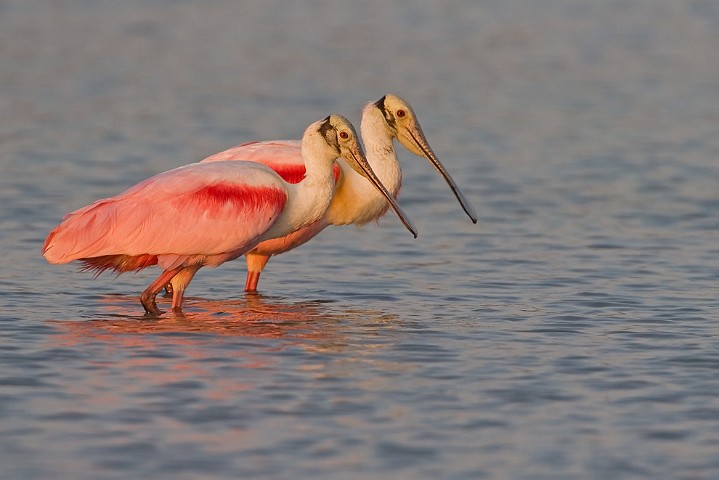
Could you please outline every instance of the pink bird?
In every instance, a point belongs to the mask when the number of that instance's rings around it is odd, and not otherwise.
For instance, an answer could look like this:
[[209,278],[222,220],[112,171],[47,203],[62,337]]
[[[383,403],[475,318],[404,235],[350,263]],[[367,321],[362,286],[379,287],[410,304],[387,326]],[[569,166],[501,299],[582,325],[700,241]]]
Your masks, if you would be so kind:
[[[424,135],[412,107],[399,96],[387,94],[378,101],[365,105],[362,115],[361,130],[369,163],[380,179],[395,198],[399,194],[401,183],[401,169],[394,150],[393,139],[397,140],[414,154],[426,158],[444,178],[473,223],[478,222],[474,209],[434,153]],[[248,293],[256,291],[260,275],[271,256],[283,253],[307,242],[329,225],[365,224],[384,215],[389,207],[386,199],[372,188],[368,182],[349,168],[346,163],[339,161],[341,171],[331,204],[324,215],[316,222],[287,236],[261,242],[245,255],[248,269],[245,288]],[[205,158],[202,162],[213,162],[233,160],[240,158],[264,164],[276,171],[288,182],[298,182],[304,173],[300,141],[281,141],[249,142]]]
[[170,281],[173,286],[172,310],[180,312],[185,290],[197,271],[204,266],[214,267],[245,254],[262,241],[285,236],[320,219],[330,203],[334,189],[333,164],[338,157],[344,158],[358,174],[368,179],[389,201],[407,228],[417,237],[414,228],[369,166],[352,125],[343,116],[332,115],[307,127],[301,142],[301,157],[306,169],[303,180],[296,184],[287,183],[272,169],[256,162],[236,161],[191,164],[159,174],[142,182],[114,197],[99,200],[66,216],[61,224],[49,233],[43,248],[43,254],[50,263],[57,264],[80,260],[86,268],[100,272],[110,269],[120,273],[140,270],[156,264],[164,270],[141,295],[141,302],[147,313],[157,315],[161,313],[156,303],[156,295]]

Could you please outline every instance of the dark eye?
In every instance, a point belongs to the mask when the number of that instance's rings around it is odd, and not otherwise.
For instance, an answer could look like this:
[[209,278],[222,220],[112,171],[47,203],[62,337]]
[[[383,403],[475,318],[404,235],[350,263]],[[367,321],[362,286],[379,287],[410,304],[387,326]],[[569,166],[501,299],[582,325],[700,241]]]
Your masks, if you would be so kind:
[[339,133],[339,137],[342,139],[346,139],[345,140],[349,138],[349,134],[347,132],[343,131]]
[[406,116],[406,112],[404,110],[400,109],[401,110],[397,110],[396,115],[398,118],[402,118]]

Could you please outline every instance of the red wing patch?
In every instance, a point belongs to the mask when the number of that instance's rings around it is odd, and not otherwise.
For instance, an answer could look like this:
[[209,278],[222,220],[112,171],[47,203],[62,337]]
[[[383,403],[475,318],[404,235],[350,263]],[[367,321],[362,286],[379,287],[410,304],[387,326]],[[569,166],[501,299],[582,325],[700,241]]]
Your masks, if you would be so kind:
[[283,190],[275,187],[257,187],[242,185],[218,184],[208,186],[194,192],[189,199],[185,199],[208,213],[219,213],[231,205],[233,209],[250,210],[258,210],[269,207],[275,209],[282,209],[286,201],[287,195]]
[[292,184],[297,184],[304,178],[306,171],[304,164],[276,164],[268,163],[267,166],[271,168],[280,175],[283,179],[285,181]]
[[[305,175],[306,171],[304,164],[273,164],[267,161],[266,165],[271,168],[281,176],[283,180],[289,183],[294,184],[301,182]],[[333,167],[334,179],[336,183],[340,173],[340,167],[336,162]]]

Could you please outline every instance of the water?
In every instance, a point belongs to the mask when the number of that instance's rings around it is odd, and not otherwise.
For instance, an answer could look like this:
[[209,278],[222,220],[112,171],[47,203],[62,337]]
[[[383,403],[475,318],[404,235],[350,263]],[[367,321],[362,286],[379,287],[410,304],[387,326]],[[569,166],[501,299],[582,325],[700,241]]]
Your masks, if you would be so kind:
[[[7,0],[0,2],[0,449],[2,479],[249,478],[416,479],[719,478],[719,327],[717,323],[719,168],[719,6],[707,0],[381,2],[176,1]],[[404,184],[400,201],[421,232],[415,241],[390,214],[377,225],[329,229],[303,248],[270,262],[257,297],[243,296],[244,266],[239,262],[201,271],[189,289],[185,317],[142,318],[137,296],[156,272],[94,279],[71,266],[48,266],[39,254],[44,237],[65,213],[122,190],[144,178],[250,139],[297,138],[308,123],[335,111],[358,121],[360,105],[391,91],[412,102],[431,144],[477,208],[480,222],[472,226],[437,174],[403,150]]]

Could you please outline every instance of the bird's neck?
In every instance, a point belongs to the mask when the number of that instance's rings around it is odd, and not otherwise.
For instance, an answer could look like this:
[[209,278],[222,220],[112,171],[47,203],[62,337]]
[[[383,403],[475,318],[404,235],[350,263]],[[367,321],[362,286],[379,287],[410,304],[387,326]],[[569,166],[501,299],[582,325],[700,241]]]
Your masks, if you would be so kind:
[[301,223],[297,228],[302,228],[314,222],[322,217],[325,213],[331,202],[335,185],[333,170],[334,163],[332,160],[326,168],[320,169],[311,169],[307,168],[307,172],[302,181],[293,186],[296,190],[293,206]]
[[[389,206],[386,200],[378,190],[365,178],[358,174],[342,161],[342,181],[340,186],[336,191],[331,204],[326,214],[327,221],[331,224],[338,225],[343,225],[351,223],[364,224],[381,216]],[[362,119],[361,128],[367,159],[376,175],[391,194],[396,198],[399,193],[402,177],[401,170],[393,144],[393,137],[387,129],[382,118],[365,110]]]
[[304,177],[299,183],[286,185],[289,191],[288,201],[281,217],[264,238],[275,238],[279,232],[283,236],[290,232],[306,227],[323,217],[332,199],[335,184],[333,171],[334,159],[326,150],[318,150],[303,142],[302,147],[302,153],[306,172]]
[[[367,159],[376,175],[391,194],[396,197],[398,195],[401,184],[401,170],[393,143],[393,137],[386,127],[384,120],[376,114],[365,111],[362,118],[361,130],[366,152]],[[365,180],[358,185],[374,190],[377,196],[382,196]]]

